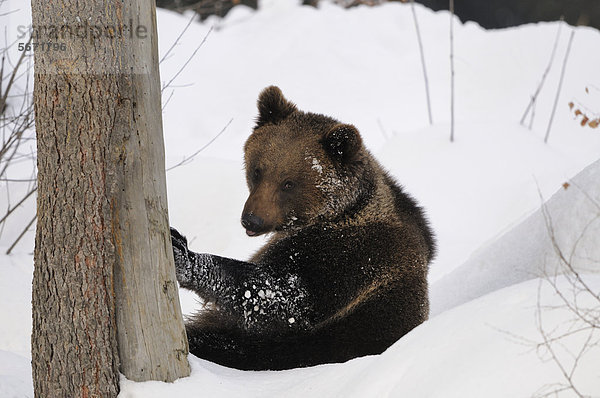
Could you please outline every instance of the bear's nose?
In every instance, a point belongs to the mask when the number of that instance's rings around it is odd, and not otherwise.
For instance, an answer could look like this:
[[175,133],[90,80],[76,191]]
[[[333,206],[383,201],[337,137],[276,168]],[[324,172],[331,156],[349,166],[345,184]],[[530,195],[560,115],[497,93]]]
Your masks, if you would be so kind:
[[241,221],[242,225],[246,230],[254,232],[260,230],[264,223],[263,219],[251,213],[247,213],[242,216],[242,220]]

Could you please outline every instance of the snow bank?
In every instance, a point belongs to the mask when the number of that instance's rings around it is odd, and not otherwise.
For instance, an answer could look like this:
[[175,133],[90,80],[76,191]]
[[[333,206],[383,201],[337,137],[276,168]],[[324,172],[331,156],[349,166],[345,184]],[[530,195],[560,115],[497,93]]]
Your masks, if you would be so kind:
[[[536,353],[536,346],[542,339],[536,320],[537,296],[541,281],[533,280],[497,291],[444,313],[419,326],[381,355],[355,359],[343,364],[325,365],[309,368],[275,372],[245,372],[226,368],[191,357],[192,375],[171,384],[156,382],[134,383],[122,378],[120,398],[154,398],[173,396],[248,397],[282,396],[289,397],[423,397],[434,398],[495,397],[502,398],[532,395],[563,381],[559,368],[543,351]],[[574,382],[584,393],[591,394],[598,391],[600,381],[596,364],[600,356],[600,347],[595,347],[583,357]],[[545,326],[549,331],[573,315],[564,309],[543,315]],[[541,305],[561,306],[562,302],[549,285],[541,283]],[[585,342],[586,334],[577,334],[564,344],[575,353]],[[600,276],[586,276],[586,281],[596,290],[600,289]],[[579,303],[581,307],[594,302],[591,297],[581,295]],[[569,284],[563,279],[559,279],[559,289],[569,289]],[[569,357],[566,353],[558,358],[568,364]]]
[[33,258],[29,255],[19,255],[7,256],[2,253],[0,259],[0,397],[13,398],[33,397],[33,388],[31,374],[30,354],[31,316],[31,286],[33,266]]
[[33,397],[33,385],[31,373],[31,363],[30,359],[9,351],[0,350],[0,396],[4,398],[24,398]]
[[[435,283],[430,289],[431,313],[435,315],[485,294],[522,281],[564,271],[556,252],[555,245],[563,252],[566,257],[572,259],[571,264],[578,272],[600,272],[598,265],[600,258],[600,161],[597,161],[569,181],[538,210],[514,228],[502,235],[498,239],[475,252],[467,262]],[[555,243],[550,239],[553,234]]]

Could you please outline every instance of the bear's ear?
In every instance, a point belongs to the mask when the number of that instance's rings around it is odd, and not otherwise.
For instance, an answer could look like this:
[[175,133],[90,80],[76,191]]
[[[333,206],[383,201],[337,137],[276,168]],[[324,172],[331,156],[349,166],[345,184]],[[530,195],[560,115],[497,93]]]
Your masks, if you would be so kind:
[[353,125],[345,124],[337,124],[326,133],[321,141],[327,153],[328,153],[335,159],[339,159],[341,162],[346,163],[354,161],[362,147],[362,139],[357,129]]
[[279,88],[275,86],[269,86],[263,90],[259,96],[257,104],[259,112],[255,129],[269,123],[277,124],[284,119],[297,110],[297,107],[286,99]]

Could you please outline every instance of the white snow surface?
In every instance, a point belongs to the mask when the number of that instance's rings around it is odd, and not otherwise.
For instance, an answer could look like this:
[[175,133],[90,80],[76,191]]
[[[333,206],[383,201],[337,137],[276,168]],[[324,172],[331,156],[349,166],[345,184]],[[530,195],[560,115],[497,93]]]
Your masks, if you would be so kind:
[[[451,310],[429,320],[412,331],[381,355],[358,358],[345,363],[274,372],[244,372],[223,367],[191,356],[192,375],[171,384],[160,382],[135,383],[122,378],[120,398],[156,398],[169,396],[252,397],[357,397],[413,397],[434,398],[495,397],[499,398],[529,396],[555,388],[554,384],[563,382],[558,366],[549,360],[547,352],[536,351],[536,344],[542,341],[536,320],[537,294],[540,288],[543,299],[541,305],[560,305],[561,301],[549,286],[535,279],[500,290]],[[600,356],[600,347],[596,347],[584,356],[574,380],[585,394],[597,394],[600,389],[600,379],[597,367]],[[560,324],[571,315],[567,310],[542,315],[544,324],[549,329]],[[570,350],[575,353],[587,336],[583,333],[567,343]],[[585,277],[596,289],[600,289],[600,276]],[[569,284],[561,277],[558,282],[559,288],[568,289]]]
[[[225,368],[191,356],[192,376],[170,384],[156,382],[134,383],[123,379],[121,397],[208,396],[431,397],[530,396],[548,391],[549,385],[565,381],[546,351],[534,349],[542,338],[536,322],[538,290],[544,304],[562,303],[540,274],[555,272],[557,259],[540,206],[544,198],[560,248],[570,255],[575,245],[574,263],[590,287],[600,292],[600,225],[600,129],[582,128],[567,105],[572,101],[600,113],[600,32],[589,28],[577,28],[548,144],[543,143],[571,27],[560,23],[543,23],[487,32],[475,24],[455,21],[456,101],[456,141],[449,143],[449,15],[416,5],[428,68],[434,124],[428,124],[421,66],[410,5],[398,3],[344,10],[324,1],[317,11],[291,0],[264,0],[257,12],[238,5],[224,19],[210,18],[203,23],[193,23],[160,66],[163,84],[170,82],[213,26],[203,47],[163,93],[166,166],[173,166],[206,144],[233,118],[225,132],[191,161],[167,172],[170,223],[189,237],[191,250],[244,259],[264,243],[264,238],[248,238],[238,221],[247,193],[242,162],[242,148],[256,118],[256,97],[262,88],[275,83],[300,109],[330,115],[358,127],[368,148],[427,211],[439,242],[439,254],[430,271],[432,318],[400,340],[382,355],[355,359],[346,363],[277,372],[244,372]],[[29,232],[9,257],[3,254],[30,218],[36,206],[30,199],[0,232],[0,397],[33,397],[30,368],[31,296],[33,232]],[[591,349],[582,360],[574,379],[586,395],[600,394],[599,351]],[[191,17],[158,9],[160,54],[167,52]],[[561,31],[557,54],[537,102],[531,131],[518,123],[545,70],[559,26]],[[21,9],[0,18],[8,21],[7,40],[17,42],[15,25],[29,25],[29,4],[10,0],[0,9]],[[543,313],[548,328],[565,324],[573,317],[567,310]],[[182,308],[187,315],[198,308],[196,296],[181,290]],[[11,169],[11,178],[30,178],[31,165],[20,164]],[[574,351],[581,347],[587,336],[577,334],[564,345]],[[7,208],[7,184],[0,182],[0,209]],[[567,290],[569,280],[559,277],[558,286]],[[561,350],[560,358],[568,362],[569,354]]]
[[474,252],[467,262],[433,284],[430,295],[432,316],[492,291],[526,280],[547,275],[553,275],[562,271],[561,261],[555,250],[560,250],[570,262],[576,272],[584,273],[599,272],[600,256],[600,161],[596,161],[571,180],[545,203],[543,207],[536,211],[518,225],[497,239]]

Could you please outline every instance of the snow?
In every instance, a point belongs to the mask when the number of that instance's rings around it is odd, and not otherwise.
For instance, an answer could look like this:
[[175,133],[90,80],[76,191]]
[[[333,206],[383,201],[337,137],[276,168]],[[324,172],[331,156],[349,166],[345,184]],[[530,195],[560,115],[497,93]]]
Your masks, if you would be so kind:
[[312,158],[311,169],[315,170],[316,171],[320,174],[324,173],[323,172],[323,168],[318,159],[314,158]]
[[33,397],[30,362],[31,308],[31,282],[33,275],[33,260],[31,255],[14,255],[10,256],[0,255],[0,387],[0,397],[12,398],[23,397]]
[[7,398],[16,398],[33,397],[33,390],[31,372],[31,366],[30,359],[10,351],[0,350],[0,396]]
[[[576,244],[575,264],[592,288],[600,291],[599,269],[600,129],[583,128],[567,104],[572,101],[588,113],[599,112],[600,32],[589,28],[577,28],[548,145],[543,143],[571,27],[560,23],[543,23],[487,32],[475,24],[455,21],[456,99],[456,142],[449,143],[449,15],[416,5],[428,68],[434,125],[428,124],[421,66],[410,5],[398,3],[344,10],[324,1],[319,11],[290,0],[264,0],[258,12],[239,5],[224,19],[213,18],[193,24],[161,64],[162,82],[170,82],[214,25],[203,47],[163,93],[166,167],[175,165],[209,142],[234,118],[223,134],[191,161],[167,172],[170,223],[187,235],[191,249],[245,260],[266,241],[262,238],[248,238],[238,221],[247,195],[241,149],[254,124],[257,95],[263,87],[276,83],[300,109],[331,115],[358,128],[367,147],[426,209],[439,242],[439,254],[430,271],[432,317],[381,355],[356,359],[346,363],[278,372],[244,372],[228,369],[191,356],[192,376],[169,385],[157,382],[135,383],[122,379],[121,397],[206,396],[334,396],[485,397],[531,396],[551,383],[565,382],[555,363],[534,347],[542,339],[536,323],[538,287],[546,304],[560,303],[548,283],[536,278],[545,272],[553,274],[557,263],[540,206],[545,200],[560,247],[568,253]],[[0,255],[0,397],[33,396],[29,366],[30,357],[32,256],[34,233],[29,232],[10,256]],[[191,17],[158,10],[160,52],[165,55]],[[532,130],[518,123],[547,66],[559,25],[562,29],[555,59],[536,104]],[[600,375],[590,358],[600,362],[598,351],[591,350],[581,363],[576,380],[588,394],[600,392]],[[26,8],[7,16],[10,26],[27,25],[29,4],[10,0],[5,9]],[[4,253],[20,231],[18,223],[7,224],[0,235],[0,253]],[[181,290],[183,313],[190,314],[200,306],[194,294]],[[567,311],[544,313],[549,329],[572,318]],[[34,208],[33,200],[17,212],[14,221],[28,223]],[[13,170],[12,178],[29,178],[30,164]],[[324,170],[318,160],[307,154],[307,160],[316,173]],[[5,209],[6,185],[0,184],[0,209]],[[580,347],[585,336],[576,335],[566,346]],[[9,42],[16,40],[16,28],[7,30]],[[568,281],[561,277],[558,284],[567,289]]]
[[[497,291],[440,315],[421,325],[381,355],[355,359],[343,364],[327,365],[276,372],[244,372],[223,367],[191,357],[192,375],[171,384],[156,382],[134,383],[122,378],[120,398],[179,396],[195,396],[200,391],[210,397],[261,397],[270,396],[303,397],[314,395],[321,397],[428,397],[432,398],[475,397],[507,397],[530,396],[556,382],[562,381],[559,369],[543,352],[536,352],[536,345],[541,339],[536,322],[538,280],[533,280]],[[592,394],[600,387],[597,366],[591,366],[600,359],[600,346],[584,356],[587,365],[576,374],[582,391]],[[558,305],[561,301],[546,284],[542,284],[543,306]],[[550,328],[570,314],[564,313],[544,314],[544,321]],[[588,279],[595,288],[600,288],[600,277],[595,276]],[[577,340],[568,342],[575,351],[581,343],[583,335]],[[560,288],[567,288],[568,284],[562,278],[559,282]]]
[[[540,208],[515,227],[494,241],[474,252],[467,262],[433,284],[431,291],[431,313],[434,315],[490,292],[531,278],[554,274],[561,269],[561,263],[555,253],[555,245],[571,259],[571,264],[578,273],[600,272],[597,260],[594,264],[590,259],[600,259],[600,177],[600,161],[596,161],[571,180],[544,204],[544,208]],[[555,243],[550,239],[554,233]]]

